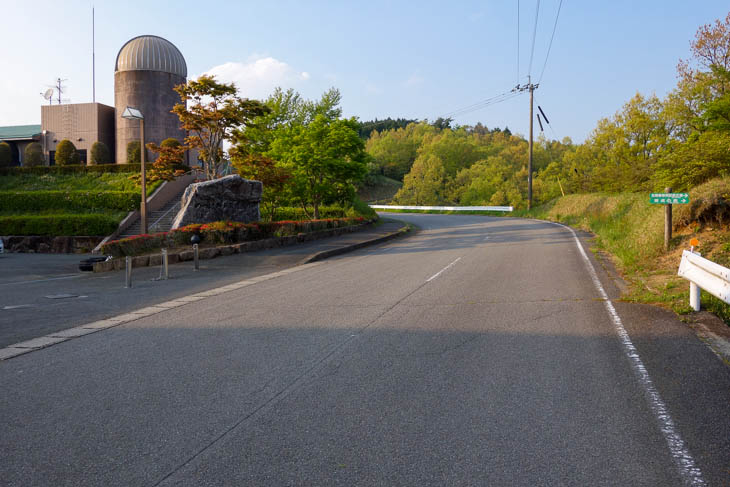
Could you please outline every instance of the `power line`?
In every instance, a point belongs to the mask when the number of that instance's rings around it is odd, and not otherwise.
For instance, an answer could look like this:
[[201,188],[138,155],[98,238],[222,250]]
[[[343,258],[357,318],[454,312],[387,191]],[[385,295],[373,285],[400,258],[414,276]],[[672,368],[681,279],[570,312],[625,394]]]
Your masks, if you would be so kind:
[[443,118],[451,118],[455,116],[459,116],[488,107],[488,106],[503,102],[522,94],[524,92],[514,89],[512,91],[506,92],[461,108],[449,112],[441,116]]
[[517,84],[520,80],[520,67],[519,69],[520,63],[520,4],[519,0],[517,2],[517,43],[516,41],[517,47]]
[[559,16],[561,9],[563,0],[560,0],[551,36],[545,60],[539,79],[538,85],[542,79],[547,63],[556,30],[557,25]]
[[539,14],[540,0],[537,0],[536,8],[536,12],[534,25],[530,58],[528,69],[528,77],[531,73],[533,58],[536,36]]

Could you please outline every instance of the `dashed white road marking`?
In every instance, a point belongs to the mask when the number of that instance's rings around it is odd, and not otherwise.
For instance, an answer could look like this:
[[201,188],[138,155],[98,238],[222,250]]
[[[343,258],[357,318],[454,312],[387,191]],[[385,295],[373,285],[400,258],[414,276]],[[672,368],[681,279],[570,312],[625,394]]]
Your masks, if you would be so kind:
[[460,257],[459,257],[437,273],[430,277],[426,282],[429,282],[436,278],[444,272],[450,268],[457,262],[462,258]]
[[553,222],[547,222],[563,227],[571,232],[591,278],[599,294],[603,301],[626,354],[645,392],[650,407],[657,419],[661,431],[668,445],[670,453],[686,483],[692,486],[702,486],[706,485],[700,470],[676,428],[667,408],[655,387],[636,349],[619,316],[600,281],[592,264],[573,229],[564,225]]

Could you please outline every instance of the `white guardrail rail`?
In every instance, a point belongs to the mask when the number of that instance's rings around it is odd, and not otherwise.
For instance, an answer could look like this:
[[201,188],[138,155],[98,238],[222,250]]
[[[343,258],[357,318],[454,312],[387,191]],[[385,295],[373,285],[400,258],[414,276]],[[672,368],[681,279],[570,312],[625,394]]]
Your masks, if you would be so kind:
[[700,291],[702,289],[720,299],[726,303],[730,304],[730,269],[724,267],[716,263],[702,257],[696,252],[685,250],[683,253],[678,272],[678,276],[682,277],[690,281],[690,305],[694,311],[700,311]]
[[416,210],[457,211],[484,211],[507,212],[513,212],[513,206],[409,206],[387,205],[368,205],[374,209]]

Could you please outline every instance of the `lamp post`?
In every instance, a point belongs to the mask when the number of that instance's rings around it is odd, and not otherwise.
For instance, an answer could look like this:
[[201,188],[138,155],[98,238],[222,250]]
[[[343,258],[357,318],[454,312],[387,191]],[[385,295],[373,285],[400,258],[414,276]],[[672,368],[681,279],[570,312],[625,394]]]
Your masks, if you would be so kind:
[[141,234],[147,234],[146,193],[145,155],[144,134],[144,118],[142,113],[138,109],[130,107],[126,107],[121,117],[130,120],[139,120],[140,124],[140,136],[141,170],[141,191],[142,195],[141,200],[141,207],[140,211],[141,215]]

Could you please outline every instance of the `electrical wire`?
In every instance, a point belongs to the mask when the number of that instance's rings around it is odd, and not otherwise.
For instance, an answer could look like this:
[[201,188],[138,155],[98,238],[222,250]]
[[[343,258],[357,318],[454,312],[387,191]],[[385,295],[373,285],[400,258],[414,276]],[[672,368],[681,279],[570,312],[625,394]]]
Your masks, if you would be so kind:
[[480,110],[492,105],[503,102],[515,97],[519,96],[525,92],[522,91],[513,91],[507,92],[501,94],[461,108],[442,115],[442,118],[451,118]]
[[535,44],[537,27],[538,23],[539,14],[540,0],[537,0],[536,8],[536,12],[534,25],[530,58],[528,69],[528,76],[531,74],[531,70],[533,59]]
[[521,1],[517,0],[517,43],[516,41],[517,49],[517,85],[520,81],[520,2]]
[[547,52],[544,64],[540,74],[538,83],[539,85],[543,77],[549,56],[551,48],[555,34],[558,21],[563,1],[564,0],[560,0],[555,20]]

